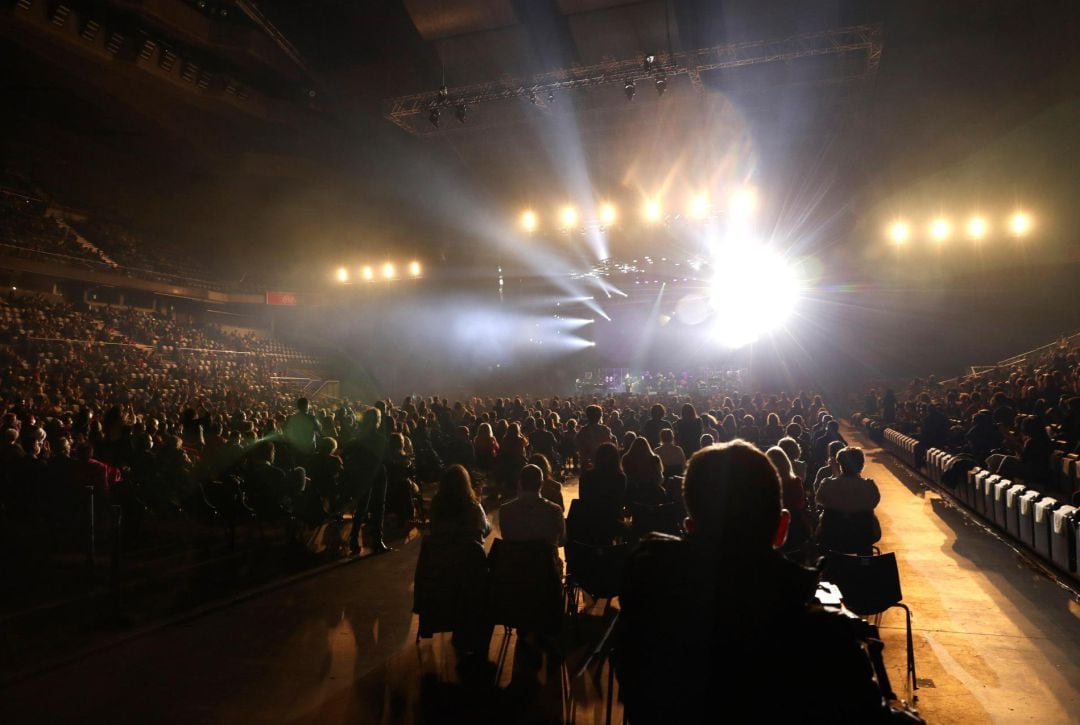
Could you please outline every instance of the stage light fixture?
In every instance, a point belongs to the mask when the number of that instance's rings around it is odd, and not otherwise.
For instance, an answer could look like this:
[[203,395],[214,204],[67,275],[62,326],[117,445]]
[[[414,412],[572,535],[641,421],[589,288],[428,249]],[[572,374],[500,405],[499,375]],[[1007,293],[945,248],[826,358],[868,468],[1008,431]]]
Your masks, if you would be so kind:
[[709,201],[707,195],[703,194],[695,194],[690,200],[688,207],[688,215],[695,219],[702,219],[707,216],[709,209]]
[[651,199],[646,201],[643,207],[643,215],[646,221],[652,223],[660,221],[662,214],[662,208],[659,200]]
[[609,225],[614,223],[617,217],[617,212],[615,206],[610,203],[605,203],[600,206],[599,215],[601,223],[605,225]]
[[1009,227],[1012,233],[1017,236],[1024,236],[1030,231],[1032,224],[1031,216],[1019,210],[1010,217]]
[[929,229],[931,238],[938,243],[945,241],[951,235],[951,225],[947,219],[943,218],[937,218],[932,221]]
[[650,72],[655,68],[656,58],[654,54],[649,54],[644,57],[643,65],[646,72]]
[[569,205],[562,208],[559,216],[561,224],[564,228],[571,228],[577,225],[578,217],[578,211],[572,206]]
[[633,80],[626,80],[624,87],[624,92],[626,96],[628,101],[632,101],[634,97],[636,92],[636,88],[635,84]]
[[467,105],[463,102],[457,106],[455,111],[455,115],[460,124],[464,124],[465,123],[468,111]]
[[362,268],[362,276],[364,280],[369,281],[374,280],[374,269],[369,265]]
[[428,121],[437,129],[440,126],[441,112],[439,108],[435,108],[431,110]]
[[347,269],[343,266],[338,268],[337,273],[337,278],[339,282],[344,283],[348,282],[349,278],[349,274]]
[[969,220],[966,228],[968,236],[974,240],[980,240],[986,236],[988,229],[988,224],[984,218],[977,216]]
[[449,95],[449,91],[445,84],[439,89],[435,101],[436,104],[441,105],[447,102]]
[[662,97],[666,91],[667,85],[666,77],[662,76],[656,79],[655,86],[658,96]]
[[409,266],[409,275],[415,278],[420,276],[422,269],[420,263],[417,261],[412,261]]
[[901,245],[907,242],[910,236],[910,227],[905,221],[897,220],[891,224],[888,230],[888,235],[892,242],[898,245]]
[[538,219],[536,214],[531,210],[527,210],[522,213],[520,220],[521,227],[527,232],[532,233],[538,228]]
[[393,264],[388,262],[383,265],[382,270],[382,274],[385,279],[393,279],[396,274],[396,270]]

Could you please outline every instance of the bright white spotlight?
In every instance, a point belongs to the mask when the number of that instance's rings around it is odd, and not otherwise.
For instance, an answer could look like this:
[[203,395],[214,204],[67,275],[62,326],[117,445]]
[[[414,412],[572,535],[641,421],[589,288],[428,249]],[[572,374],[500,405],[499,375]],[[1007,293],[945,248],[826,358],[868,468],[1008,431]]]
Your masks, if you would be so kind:
[[943,242],[948,239],[951,233],[951,225],[947,219],[938,217],[932,221],[929,228],[930,235],[933,240],[939,243]]
[[601,223],[605,225],[609,225],[614,223],[617,217],[617,212],[615,206],[610,203],[603,203],[599,210],[599,215]]
[[658,199],[648,199],[643,206],[643,215],[646,221],[652,223],[659,222],[662,216],[662,208]]
[[396,270],[393,264],[388,262],[383,265],[382,270],[382,274],[385,279],[393,279],[396,274]]
[[410,276],[414,277],[420,277],[422,269],[420,263],[417,261],[412,261],[409,266],[409,272]]
[[900,245],[906,243],[910,236],[910,227],[906,222],[898,220],[891,224],[888,230],[889,237],[895,244]]
[[1032,221],[1030,216],[1024,212],[1018,211],[1010,217],[1009,227],[1012,233],[1017,236],[1025,236],[1030,230],[1032,225]]
[[754,189],[748,187],[739,189],[732,193],[729,204],[729,211],[732,217],[737,220],[744,220],[749,218],[756,211],[758,203],[757,195]]
[[[713,268],[724,271],[714,276],[711,287],[710,303],[714,311],[713,338],[720,344],[729,348],[738,348],[756,341],[760,336],[783,326],[793,312],[802,287],[802,281],[794,269],[780,254],[760,243],[740,241],[720,244],[714,251]],[[760,291],[760,278],[764,274],[772,281],[770,294],[762,295]],[[755,300],[754,304],[746,305],[745,300]]]
[[338,268],[337,273],[337,278],[339,282],[344,283],[348,282],[349,278],[349,274],[346,267],[343,266]]
[[688,206],[688,212],[689,216],[695,219],[702,219],[707,216],[709,209],[709,201],[707,195],[703,194],[697,194],[692,197]]
[[984,218],[977,216],[972,218],[968,221],[966,229],[969,237],[974,240],[980,240],[986,236],[988,229],[988,224]]
[[531,233],[537,229],[538,225],[538,216],[531,210],[526,210],[521,214],[520,223],[524,231]]
[[369,265],[362,267],[362,276],[364,280],[369,281],[374,280],[374,272],[373,268]]
[[578,211],[572,206],[566,206],[561,209],[559,217],[562,225],[565,228],[571,228],[577,225],[578,217]]

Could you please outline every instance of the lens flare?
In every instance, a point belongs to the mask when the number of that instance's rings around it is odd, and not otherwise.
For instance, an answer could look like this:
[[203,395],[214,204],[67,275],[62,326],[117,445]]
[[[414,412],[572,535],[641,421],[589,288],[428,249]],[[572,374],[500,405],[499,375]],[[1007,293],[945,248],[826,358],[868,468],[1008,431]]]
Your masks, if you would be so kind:
[[709,211],[709,203],[708,196],[704,194],[699,194],[692,197],[688,206],[688,213],[691,218],[698,219],[702,219],[706,217]]
[[[756,341],[762,334],[781,328],[791,316],[804,284],[795,269],[776,251],[760,243],[739,241],[722,243],[714,250],[713,269],[721,270],[713,277],[710,292],[710,304],[714,311],[713,339],[724,347],[739,348]],[[760,282],[763,275],[772,282],[769,294],[762,295]],[[753,304],[745,304],[749,300],[754,300]]]
[[898,220],[892,223],[888,230],[888,235],[892,242],[898,245],[906,243],[910,236],[910,227],[906,222]]
[[383,265],[382,270],[382,274],[385,279],[393,279],[396,274],[396,270],[393,264],[388,262]]
[[1024,212],[1018,211],[1010,218],[1009,227],[1012,233],[1017,236],[1025,236],[1030,230],[1032,225],[1032,221],[1030,216]]
[[967,233],[970,238],[974,240],[980,240],[986,236],[988,229],[988,224],[984,218],[976,216],[969,220],[967,226]]
[[364,280],[369,281],[374,280],[374,269],[370,266],[364,266],[362,269],[362,276]]
[[939,243],[943,242],[948,239],[951,233],[951,225],[947,219],[943,218],[937,218],[931,222],[929,230],[931,238],[935,241]]
[[662,216],[662,208],[658,199],[648,199],[643,206],[643,215],[646,221],[652,223],[659,222]]
[[757,192],[753,189],[748,187],[739,189],[732,193],[729,203],[729,212],[733,219],[742,221],[751,217],[756,210],[758,205]]
[[607,225],[614,223],[617,217],[617,211],[614,205],[610,203],[605,203],[600,206],[599,213],[599,217],[602,224]]
[[409,273],[413,278],[421,276],[422,269],[420,263],[417,261],[412,261],[409,266]]
[[337,273],[337,278],[339,282],[344,283],[348,282],[349,278],[349,274],[347,269],[343,266],[338,268]]
[[529,233],[534,232],[538,226],[538,216],[531,210],[526,210],[521,214],[520,223],[523,230]]
[[578,211],[572,206],[565,206],[560,212],[560,220],[563,227],[568,228],[574,227],[577,223],[578,219]]

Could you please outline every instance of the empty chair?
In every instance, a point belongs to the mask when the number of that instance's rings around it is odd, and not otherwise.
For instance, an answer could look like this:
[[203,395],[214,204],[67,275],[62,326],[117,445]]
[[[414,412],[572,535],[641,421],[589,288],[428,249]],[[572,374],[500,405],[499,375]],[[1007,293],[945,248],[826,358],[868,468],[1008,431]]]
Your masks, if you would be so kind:
[[1070,505],[1063,505],[1053,511],[1051,516],[1050,537],[1050,547],[1052,562],[1064,571],[1076,574],[1077,570],[1076,547],[1075,539],[1076,533],[1075,522],[1079,516],[1077,507]]
[[1033,522],[1033,544],[1035,551],[1047,559],[1051,558],[1050,544],[1052,516],[1053,511],[1061,505],[1054,497],[1044,497],[1035,503]]
[[1013,482],[1007,479],[1002,479],[993,485],[992,502],[992,521],[1001,529],[1006,529],[1006,491],[1013,486]]
[[880,622],[880,614],[893,607],[904,609],[907,635],[907,677],[912,690],[917,689],[917,685],[910,608],[902,602],[902,589],[895,554],[891,552],[874,556],[861,556],[829,552],[826,558],[824,577],[839,587],[845,606],[856,614],[866,617],[875,616]]
[[682,525],[685,518],[685,510],[679,502],[670,502],[657,505],[631,504],[630,508],[632,519],[632,534],[636,540],[651,532],[663,533],[673,535],[680,535],[682,531]]
[[566,580],[568,603],[568,611],[572,614],[577,614],[578,590],[583,591],[595,600],[610,600],[618,595],[626,565],[631,549],[630,544],[620,544],[605,546],[597,546],[569,540],[565,546],[567,576]]
[[464,649],[486,652],[486,644],[490,636],[490,624],[487,616],[488,576],[488,564],[483,545],[471,537],[451,534],[434,534],[423,537],[415,572],[413,612],[419,616],[417,639],[429,637],[438,632],[453,632],[453,644]]
[[1018,509],[1019,525],[1019,537],[1022,543],[1030,547],[1034,548],[1034,525],[1035,505],[1041,497],[1041,493],[1033,489],[1029,489],[1020,496],[1020,504]]
[[1019,518],[1020,498],[1028,489],[1022,484],[1014,484],[1006,491],[1006,523],[1005,528],[1008,533],[1014,537],[1020,538]]

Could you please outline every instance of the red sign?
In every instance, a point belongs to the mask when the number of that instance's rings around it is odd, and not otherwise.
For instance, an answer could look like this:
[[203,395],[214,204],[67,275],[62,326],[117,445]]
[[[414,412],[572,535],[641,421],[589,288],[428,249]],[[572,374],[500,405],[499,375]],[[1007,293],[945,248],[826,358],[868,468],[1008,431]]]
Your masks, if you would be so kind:
[[266,292],[266,305],[284,305],[293,306],[297,305],[297,298],[295,293],[289,292]]

